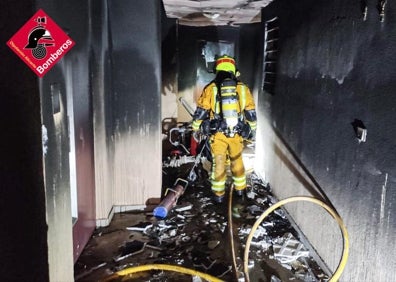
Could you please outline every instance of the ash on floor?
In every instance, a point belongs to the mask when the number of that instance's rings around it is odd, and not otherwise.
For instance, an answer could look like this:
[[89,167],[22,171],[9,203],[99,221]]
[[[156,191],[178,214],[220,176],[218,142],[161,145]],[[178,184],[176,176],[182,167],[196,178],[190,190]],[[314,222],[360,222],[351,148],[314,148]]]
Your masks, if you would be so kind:
[[[103,281],[118,271],[139,265],[158,264],[176,265],[206,273],[225,281],[244,281],[243,272],[243,255],[246,240],[255,221],[264,211],[276,201],[268,184],[263,183],[253,172],[248,175],[248,192],[242,197],[232,196],[232,209],[228,207],[229,192],[224,203],[217,204],[212,201],[209,182],[204,169],[197,169],[197,180],[188,185],[184,193],[178,200],[176,206],[172,208],[164,219],[159,219],[153,216],[153,205],[145,210],[116,214],[108,227],[98,228],[95,232],[75,265],[75,281]],[[311,256],[309,251],[299,240],[299,235],[289,222],[283,209],[278,209],[264,220],[255,232],[249,254],[249,273],[250,281],[274,282],[281,281],[327,281],[328,277]],[[111,281],[203,281],[199,277],[168,271],[152,270],[131,275]],[[186,173],[190,170],[192,164],[186,164],[179,167],[171,167],[164,169],[164,187],[170,187],[178,177],[186,177]],[[231,241],[234,247],[237,270],[233,269],[233,255]],[[228,209],[232,211],[232,226],[229,226]]]

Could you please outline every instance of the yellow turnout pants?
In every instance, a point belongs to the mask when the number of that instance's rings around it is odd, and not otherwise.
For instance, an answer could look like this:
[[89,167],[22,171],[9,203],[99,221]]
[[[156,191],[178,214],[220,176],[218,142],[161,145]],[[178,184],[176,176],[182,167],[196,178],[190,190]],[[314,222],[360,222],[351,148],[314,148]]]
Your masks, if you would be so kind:
[[236,190],[242,190],[246,188],[246,179],[245,170],[242,157],[243,146],[243,138],[237,134],[232,137],[226,137],[222,132],[218,132],[210,137],[210,141],[211,153],[213,158],[211,176],[211,188],[214,193],[219,196],[224,195],[225,191],[226,175],[226,169],[227,155],[230,160],[230,170],[231,168],[233,182]]

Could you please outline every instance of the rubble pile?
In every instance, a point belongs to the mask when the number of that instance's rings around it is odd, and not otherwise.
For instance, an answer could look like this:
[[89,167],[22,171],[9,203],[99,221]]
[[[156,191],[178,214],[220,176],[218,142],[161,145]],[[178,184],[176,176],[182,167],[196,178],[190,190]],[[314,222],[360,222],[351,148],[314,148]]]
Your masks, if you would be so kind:
[[[232,227],[234,231],[233,238],[230,237],[227,208],[228,203],[216,204],[211,200],[210,183],[206,180],[198,181],[188,187],[175,206],[164,219],[155,218],[150,211],[142,212],[139,222],[126,226],[122,232],[126,232],[125,239],[118,249],[115,255],[82,272],[76,281],[89,281],[90,274],[100,271],[109,275],[125,268],[154,263],[174,265],[178,265],[212,275],[226,281],[243,281],[243,265],[242,258],[246,240],[256,219],[270,206],[276,201],[268,184],[265,184],[252,172],[248,177],[248,190],[244,197],[233,196],[232,211]],[[287,215],[282,209],[278,209],[266,218],[255,232],[250,250],[249,265],[250,281],[327,281],[327,277],[312,258],[309,251],[299,240],[299,235],[289,221]],[[153,271],[149,273],[140,273],[124,279],[121,281],[201,281],[199,277],[191,277],[187,275],[162,271]],[[238,269],[236,274],[232,268],[232,258],[235,254]],[[105,228],[96,232],[96,237],[106,236]],[[230,247],[230,240],[234,240],[236,248],[234,255]],[[171,172],[166,175],[173,177]]]

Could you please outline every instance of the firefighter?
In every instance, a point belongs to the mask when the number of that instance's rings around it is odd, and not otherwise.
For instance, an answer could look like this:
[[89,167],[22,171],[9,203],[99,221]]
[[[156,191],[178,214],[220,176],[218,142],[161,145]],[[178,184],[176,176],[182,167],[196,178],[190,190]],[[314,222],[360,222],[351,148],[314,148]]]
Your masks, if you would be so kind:
[[225,194],[226,174],[227,159],[229,159],[233,183],[235,188],[236,194],[242,196],[246,188],[246,175],[242,157],[242,153],[244,146],[244,139],[254,139],[256,128],[256,113],[253,97],[248,86],[237,79],[236,75],[236,71],[235,59],[226,55],[216,58],[215,67],[216,78],[205,87],[197,102],[197,107],[194,113],[192,125],[193,131],[208,135],[209,139],[212,157],[212,166],[210,179],[211,183],[211,189],[214,194],[214,200],[219,203],[223,202]]

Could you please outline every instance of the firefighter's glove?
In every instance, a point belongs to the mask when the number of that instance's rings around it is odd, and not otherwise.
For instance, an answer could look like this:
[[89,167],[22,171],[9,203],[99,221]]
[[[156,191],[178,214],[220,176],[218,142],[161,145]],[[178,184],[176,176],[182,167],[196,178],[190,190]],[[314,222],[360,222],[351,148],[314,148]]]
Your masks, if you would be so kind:
[[[216,119],[211,119],[210,122],[210,133],[213,134],[217,132],[221,129],[222,129],[222,121],[219,120],[215,118]],[[226,122],[224,121],[223,121],[224,123]]]
[[208,119],[206,120],[205,120],[201,123],[200,130],[202,134],[207,136],[208,135],[209,135],[211,131],[210,126],[211,128],[211,123],[209,119]]
[[240,132],[241,136],[245,139],[250,139],[250,138],[252,131],[249,124],[248,123],[244,123],[240,125]]

